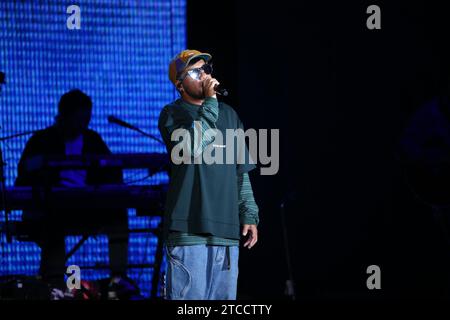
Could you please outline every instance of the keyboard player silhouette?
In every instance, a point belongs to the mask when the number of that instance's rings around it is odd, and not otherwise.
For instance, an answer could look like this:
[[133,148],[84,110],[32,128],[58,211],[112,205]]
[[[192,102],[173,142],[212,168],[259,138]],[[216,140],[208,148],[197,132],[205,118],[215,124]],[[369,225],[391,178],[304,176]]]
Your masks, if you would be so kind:
[[[106,155],[111,153],[107,146],[98,133],[88,128],[92,112],[92,102],[89,96],[79,90],[75,89],[64,94],[60,99],[58,106],[58,112],[53,125],[37,132],[28,140],[18,165],[18,175],[15,186],[72,187],[78,187],[107,184],[122,184],[123,180],[121,169],[113,168],[61,169],[50,169],[30,173],[25,167],[26,161],[34,156],[59,155]],[[108,235],[111,276],[126,276],[128,241],[128,222],[126,209],[107,210],[103,209],[77,210],[69,208],[65,210],[29,210],[23,212],[23,222],[33,225],[30,239],[38,244],[41,248],[40,276],[52,286],[65,289],[64,276],[66,270],[65,261],[65,234],[89,234],[97,231]]]

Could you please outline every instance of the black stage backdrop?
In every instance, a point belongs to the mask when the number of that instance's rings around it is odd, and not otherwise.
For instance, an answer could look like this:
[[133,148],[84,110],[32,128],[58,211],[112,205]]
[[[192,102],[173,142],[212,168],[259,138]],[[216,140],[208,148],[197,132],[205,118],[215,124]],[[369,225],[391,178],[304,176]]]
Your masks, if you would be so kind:
[[[251,175],[256,200],[260,208],[260,241],[253,250],[242,250],[240,264],[239,297],[244,298],[284,297],[285,282],[288,278],[279,204],[284,201],[286,206],[287,228],[297,294],[299,298],[370,298],[439,297],[449,296],[449,249],[432,216],[431,209],[416,199],[405,184],[400,165],[396,158],[397,143],[411,114],[438,93],[441,82],[450,72],[448,57],[449,21],[444,5],[433,4],[428,1],[351,2],[323,1],[219,1],[188,1],[188,47],[213,53],[217,78],[231,91],[226,101],[236,109],[247,128],[280,129],[280,170],[276,176],[262,176],[255,171]],[[367,7],[373,3],[381,8],[381,30],[370,30],[366,27]],[[366,267],[377,264],[381,269],[381,290],[368,290]]]

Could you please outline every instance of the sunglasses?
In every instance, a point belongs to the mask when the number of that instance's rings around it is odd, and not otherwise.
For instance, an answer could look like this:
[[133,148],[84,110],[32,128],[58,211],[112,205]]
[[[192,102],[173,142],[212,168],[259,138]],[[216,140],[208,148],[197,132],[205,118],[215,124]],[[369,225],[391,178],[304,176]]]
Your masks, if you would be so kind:
[[205,64],[201,67],[192,69],[187,71],[184,76],[180,77],[178,80],[182,81],[189,75],[192,79],[197,80],[199,80],[202,72],[205,72],[205,74],[212,74],[213,70],[213,68],[212,64]]

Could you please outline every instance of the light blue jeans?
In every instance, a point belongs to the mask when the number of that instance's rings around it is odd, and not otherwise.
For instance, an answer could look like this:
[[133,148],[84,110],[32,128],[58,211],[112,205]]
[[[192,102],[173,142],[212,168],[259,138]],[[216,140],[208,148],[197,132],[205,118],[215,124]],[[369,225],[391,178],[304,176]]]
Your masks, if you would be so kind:
[[184,246],[166,247],[167,261],[168,261],[165,286],[166,299],[173,300],[236,300],[237,287],[239,246],[227,246],[194,245],[191,246]]

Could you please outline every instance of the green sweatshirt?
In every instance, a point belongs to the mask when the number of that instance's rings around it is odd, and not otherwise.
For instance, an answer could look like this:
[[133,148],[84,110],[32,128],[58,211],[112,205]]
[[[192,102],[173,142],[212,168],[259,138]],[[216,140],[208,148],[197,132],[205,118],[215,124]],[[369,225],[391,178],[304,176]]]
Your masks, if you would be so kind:
[[[165,232],[166,246],[203,244],[216,245],[239,245],[240,233],[240,224],[259,224],[258,209],[254,199],[250,181],[247,172],[255,168],[254,164],[247,163],[241,164],[184,164],[176,165],[172,163],[169,190],[166,204],[165,223]],[[206,130],[212,128],[222,131],[225,140],[225,129],[243,129],[242,123],[234,110],[229,106],[223,103],[218,103],[216,98],[207,98],[201,106],[190,104],[180,99],[162,109],[160,116],[158,126],[169,153],[179,141],[171,141],[171,135],[176,129],[183,128],[190,132],[191,141],[180,141],[188,143],[194,156],[198,156],[215,139],[205,134]],[[190,143],[197,132],[201,130],[202,138],[201,143]],[[193,121],[200,121],[201,126],[194,126]],[[223,149],[215,149],[214,152],[223,152]]]

